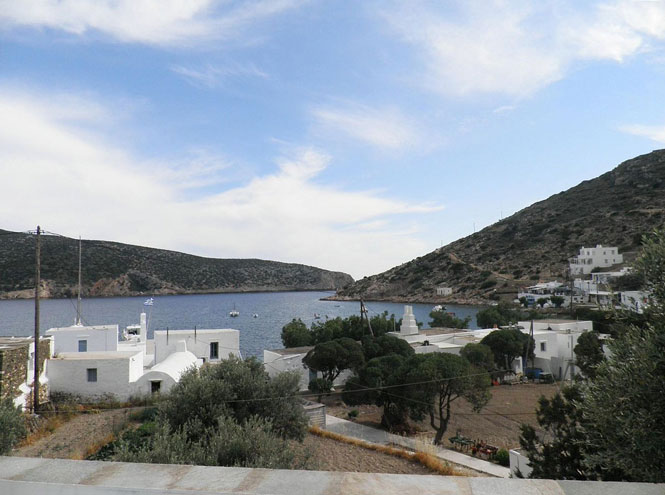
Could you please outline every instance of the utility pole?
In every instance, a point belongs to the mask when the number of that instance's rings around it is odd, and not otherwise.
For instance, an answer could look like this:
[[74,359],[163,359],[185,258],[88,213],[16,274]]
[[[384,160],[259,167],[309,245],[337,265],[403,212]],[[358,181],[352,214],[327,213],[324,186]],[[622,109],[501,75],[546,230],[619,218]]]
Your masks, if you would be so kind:
[[34,363],[33,392],[33,414],[37,414],[39,407],[39,357],[40,322],[40,262],[41,242],[40,237],[41,231],[40,226],[37,226],[36,233],[36,246],[35,291],[35,316],[34,339]]
[[79,248],[78,271],[78,287],[77,306],[77,310],[76,325],[81,325],[81,288],[82,282],[81,267],[82,245],[81,237],[79,237]]
[[366,318],[369,330],[372,336],[373,337],[374,337],[374,333],[372,329],[368,314],[367,308],[366,308],[362,299],[360,301],[361,324],[362,322],[363,316]]

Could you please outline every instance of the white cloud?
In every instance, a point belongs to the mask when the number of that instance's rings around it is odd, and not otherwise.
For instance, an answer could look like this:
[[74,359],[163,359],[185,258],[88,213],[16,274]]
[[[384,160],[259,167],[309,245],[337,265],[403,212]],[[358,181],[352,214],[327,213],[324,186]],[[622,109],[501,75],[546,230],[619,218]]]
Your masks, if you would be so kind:
[[622,0],[589,4],[551,0],[539,2],[498,0],[469,2],[459,0],[444,12],[436,6],[422,2],[412,2],[387,8],[382,4],[381,16],[401,39],[419,49],[426,70],[417,76],[428,89],[449,95],[462,96],[477,93],[500,93],[520,97],[527,96],[564,77],[574,63],[585,60],[610,60],[620,62],[631,56],[650,49],[652,44],[665,38],[665,2],[655,2]]
[[[223,181],[232,172],[233,164],[222,157],[205,152],[188,162],[144,161],[107,142],[99,131],[109,126],[103,107],[94,101],[71,98],[66,112],[55,104],[43,106],[37,102],[51,99],[46,95],[19,92],[0,86],[0,173],[4,179],[0,183],[2,228],[24,230],[38,224],[48,230],[68,235],[113,240],[178,250],[214,257],[255,257],[307,264],[346,271],[357,277],[381,271],[421,254],[428,247],[410,228],[415,216],[438,210],[437,206],[403,202],[379,191],[350,191],[328,186],[320,182],[320,174],[330,164],[331,157],[313,148],[293,148],[283,153],[272,171],[225,190],[205,190],[194,196],[190,188]],[[84,133],[77,128],[77,120],[85,122],[88,130]],[[70,108],[74,101],[80,102],[77,108]],[[400,218],[409,223],[404,227]]]
[[153,44],[176,44],[211,39],[225,39],[249,24],[275,15],[302,4],[303,0],[248,0],[244,1],[200,0],[0,0],[0,24],[10,28],[19,26],[60,30],[77,35],[83,35],[90,32],[98,32],[123,42],[135,42]]
[[619,127],[619,130],[626,133],[638,136],[647,138],[660,143],[665,143],[665,125],[658,126],[638,125],[627,125]]
[[396,150],[415,146],[420,142],[419,131],[416,125],[394,108],[372,108],[368,106],[359,104],[345,104],[337,106],[319,106],[312,109],[311,113],[320,129],[357,140],[382,149]]
[[227,78],[238,77],[255,77],[267,79],[268,75],[252,64],[241,65],[236,63],[216,66],[209,64],[200,69],[195,69],[177,65],[170,67],[172,71],[181,76],[189,83],[197,87],[205,87],[210,89],[221,86]]

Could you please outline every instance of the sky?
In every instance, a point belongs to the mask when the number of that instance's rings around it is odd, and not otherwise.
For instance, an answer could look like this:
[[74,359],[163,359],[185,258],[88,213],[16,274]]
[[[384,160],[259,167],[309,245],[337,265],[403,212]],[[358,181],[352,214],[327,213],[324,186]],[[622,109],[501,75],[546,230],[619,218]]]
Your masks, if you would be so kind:
[[665,1],[488,0],[468,1],[213,0],[0,0],[0,229],[23,231],[36,228],[84,239],[105,239],[219,258],[257,258],[306,264],[349,273],[356,279],[384,271],[479,230],[534,203],[608,171],[625,160],[665,146]]

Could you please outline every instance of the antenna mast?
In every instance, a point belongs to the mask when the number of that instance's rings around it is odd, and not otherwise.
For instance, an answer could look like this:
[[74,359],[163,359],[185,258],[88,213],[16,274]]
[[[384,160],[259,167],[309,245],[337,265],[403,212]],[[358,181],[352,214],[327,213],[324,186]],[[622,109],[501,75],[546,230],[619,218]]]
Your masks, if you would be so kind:
[[78,285],[77,308],[77,315],[75,325],[81,325],[81,284],[82,286],[81,279],[82,275],[81,274],[81,269],[82,243],[80,235],[79,238],[79,248],[78,271]]
[[39,354],[40,326],[40,263],[41,241],[40,237],[41,231],[40,226],[37,226],[36,233],[36,242],[35,253],[36,257],[35,264],[35,317],[34,340],[34,359],[33,392],[33,414],[37,414],[39,407],[39,380],[40,368],[39,363],[40,359]]

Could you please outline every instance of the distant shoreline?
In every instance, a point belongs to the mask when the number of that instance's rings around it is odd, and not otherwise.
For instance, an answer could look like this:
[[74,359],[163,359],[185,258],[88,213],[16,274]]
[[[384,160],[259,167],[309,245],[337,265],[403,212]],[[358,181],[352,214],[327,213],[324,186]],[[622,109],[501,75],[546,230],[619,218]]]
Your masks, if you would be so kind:
[[[82,299],[103,299],[133,297],[162,297],[171,296],[194,295],[229,294],[273,293],[308,292],[334,292],[336,289],[320,289],[316,288],[304,289],[295,288],[293,289],[256,289],[234,290],[206,290],[196,291],[168,292],[162,293],[158,292],[147,292],[124,294],[100,295],[82,295]],[[34,290],[29,289],[33,294],[7,297],[7,293],[0,294],[0,301],[23,300],[27,300],[34,299]],[[61,296],[53,297],[45,295],[41,295],[40,300],[66,300],[75,299],[76,296],[67,297]],[[321,298],[321,300],[329,300],[326,298]]]

